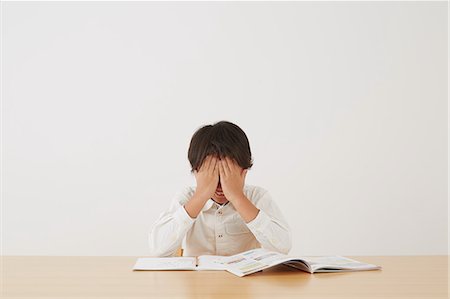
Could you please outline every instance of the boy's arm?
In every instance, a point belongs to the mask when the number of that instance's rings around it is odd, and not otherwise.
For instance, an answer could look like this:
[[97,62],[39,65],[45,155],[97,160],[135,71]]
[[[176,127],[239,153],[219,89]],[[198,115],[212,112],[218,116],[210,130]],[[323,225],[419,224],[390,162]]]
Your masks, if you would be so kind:
[[156,222],[152,226],[149,234],[148,241],[150,252],[149,256],[160,257],[164,257],[175,256],[182,243],[184,237],[195,221],[195,218],[190,217],[181,202],[185,201],[184,194],[178,194],[173,200],[170,208],[161,214]]
[[290,251],[292,244],[290,228],[279,209],[271,197],[271,196],[267,190],[257,202],[256,206],[244,195],[242,195],[237,198],[233,199],[233,205],[247,224],[247,225],[263,248],[281,253],[286,254]]
[[186,211],[191,218],[196,218],[201,211],[208,200],[209,198],[206,196],[201,195],[197,193],[194,193],[194,194],[190,200],[184,205],[184,207]]
[[243,191],[244,183],[247,171],[239,166],[236,161],[226,157],[219,161],[219,173],[220,179],[224,192],[229,200],[239,213],[263,248],[287,254],[291,247],[291,235],[290,228],[276,205],[272,200],[270,195],[267,190],[254,203],[247,198]]
[[217,164],[218,158],[212,155],[206,157],[199,170],[194,171],[197,184],[195,192],[190,199],[186,202],[187,195],[177,196],[174,200],[170,209],[161,215],[153,226],[149,235],[149,242],[150,252],[152,256],[174,256],[177,250],[181,245],[184,237],[192,225],[205,204],[214,193],[216,189],[219,179]]

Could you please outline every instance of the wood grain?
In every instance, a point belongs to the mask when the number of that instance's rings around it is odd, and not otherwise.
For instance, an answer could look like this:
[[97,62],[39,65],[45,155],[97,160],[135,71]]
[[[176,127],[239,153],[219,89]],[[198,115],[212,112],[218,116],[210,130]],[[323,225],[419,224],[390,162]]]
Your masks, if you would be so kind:
[[308,274],[283,265],[241,278],[224,271],[131,271],[137,257],[69,257],[47,256],[3,256],[2,261],[2,298],[85,298],[243,298],[412,298],[448,298],[448,256],[359,256],[349,257],[365,262],[379,265],[384,268],[380,271]]

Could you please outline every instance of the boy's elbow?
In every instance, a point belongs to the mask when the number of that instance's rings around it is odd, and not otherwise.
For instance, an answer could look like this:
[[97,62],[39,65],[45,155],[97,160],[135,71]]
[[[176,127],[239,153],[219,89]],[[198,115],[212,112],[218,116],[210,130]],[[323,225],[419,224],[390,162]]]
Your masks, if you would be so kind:
[[161,252],[160,251],[156,245],[153,241],[150,233],[148,241],[148,255],[152,257],[159,257],[161,256]]
[[280,252],[287,255],[290,251],[292,247],[292,245],[290,241],[288,244],[284,244],[286,245],[280,248]]
[[287,254],[289,253],[292,247],[292,241],[291,232],[288,228],[287,234],[285,240],[281,243],[281,247],[280,245],[279,248],[280,253]]
[[158,250],[153,248],[151,248],[149,252],[149,256],[152,257],[169,257],[174,255],[170,253],[170,252]]
[[285,228],[283,228],[283,230],[278,231],[265,242],[262,242],[266,244],[261,244],[262,246],[261,247],[284,254],[288,254],[292,247],[292,240],[291,231],[289,227]]
[[281,242],[274,246],[277,252],[278,251],[280,253],[285,254],[287,255],[291,249],[292,245],[291,241],[289,240],[283,240],[285,241]]
[[159,241],[159,242],[153,237],[151,233],[150,232],[148,239],[149,256],[154,257],[167,257],[176,256],[177,250],[177,248],[173,249],[174,246],[172,244],[169,246],[163,242]]
[[163,248],[160,246],[156,246],[156,244],[149,244],[149,249],[148,253],[150,257],[166,257],[173,256],[173,252],[170,251],[165,248]]

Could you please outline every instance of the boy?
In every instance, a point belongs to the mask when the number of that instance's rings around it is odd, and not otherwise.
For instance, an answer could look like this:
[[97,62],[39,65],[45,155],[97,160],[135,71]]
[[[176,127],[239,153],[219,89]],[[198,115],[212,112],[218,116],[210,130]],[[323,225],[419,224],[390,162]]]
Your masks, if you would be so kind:
[[248,250],[261,247],[271,250],[287,254],[291,247],[291,232],[287,223],[268,191],[260,187],[245,184],[246,172],[253,166],[249,143],[246,135],[242,129],[235,124],[225,121],[221,121],[213,125],[207,125],[197,130],[192,137],[188,152],[188,157],[197,183],[197,187],[188,187],[176,194],[169,209],[162,213],[150,230],[149,238],[150,256],[162,257],[167,256],[175,256],[178,249],[182,246],[184,256],[215,255],[233,255]]

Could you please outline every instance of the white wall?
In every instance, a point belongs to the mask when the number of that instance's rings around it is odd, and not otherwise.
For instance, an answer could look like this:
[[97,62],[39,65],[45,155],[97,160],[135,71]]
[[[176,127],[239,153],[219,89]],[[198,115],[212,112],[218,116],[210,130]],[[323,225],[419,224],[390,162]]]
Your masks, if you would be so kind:
[[247,183],[262,186],[270,191],[293,228],[294,235],[292,254],[390,255],[411,254],[447,254],[447,218],[447,71],[447,2],[291,2],[277,3],[165,2],[77,2],[4,2],[2,16],[2,139],[2,249],[4,255],[147,255],[147,230],[179,189],[196,183],[189,171],[187,151],[191,136],[200,126],[222,120],[234,121],[248,134],[254,156],[254,166],[247,176]]

